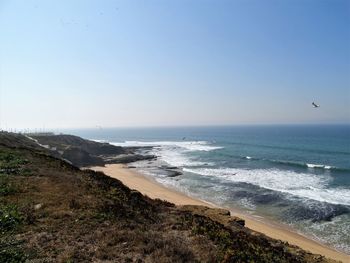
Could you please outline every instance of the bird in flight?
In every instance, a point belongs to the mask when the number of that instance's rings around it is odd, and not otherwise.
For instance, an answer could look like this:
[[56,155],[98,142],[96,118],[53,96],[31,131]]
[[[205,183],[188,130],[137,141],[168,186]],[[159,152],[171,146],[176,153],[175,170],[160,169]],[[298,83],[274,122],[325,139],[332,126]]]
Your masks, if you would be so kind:
[[316,108],[320,107],[321,106],[313,102],[312,103],[313,107]]

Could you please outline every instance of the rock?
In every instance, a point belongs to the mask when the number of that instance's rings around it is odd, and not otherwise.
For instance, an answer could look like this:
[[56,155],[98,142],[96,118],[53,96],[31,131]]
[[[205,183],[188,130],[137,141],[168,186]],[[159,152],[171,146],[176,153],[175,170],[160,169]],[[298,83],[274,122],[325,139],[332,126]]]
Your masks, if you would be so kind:
[[218,222],[226,226],[227,226],[239,229],[245,225],[245,221],[242,219],[238,217],[234,216],[232,217],[229,210],[224,209],[220,208],[210,208],[205,206],[189,205],[183,205],[185,206],[181,206],[181,210],[189,211],[193,213],[194,214],[196,214],[209,217],[210,219]]
[[182,172],[174,170],[165,169],[165,170],[167,173],[167,177],[176,177],[183,174],[182,173]]
[[38,209],[42,208],[43,204],[41,203],[34,205],[34,210],[40,210]]
[[236,216],[234,216],[230,217],[232,218],[232,222],[229,223],[235,222],[233,223],[238,224],[244,227],[245,225],[245,220],[243,220],[243,219]]
[[104,162],[102,158],[95,156],[90,155],[89,153],[77,147],[69,147],[62,153],[62,158],[69,160],[72,164],[77,166],[80,167],[85,166],[104,165]]
[[[48,146],[45,148],[51,149],[50,155],[53,155],[64,160],[67,160],[75,166],[79,167],[98,166],[102,166],[106,164],[119,163],[129,163],[142,160],[151,160],[156,159],[156,156],[148,154],[143,154],[154,147],[131,147],[125,148],[102,142],[97,142],[84,139],[77,136],[69,135],[56,135],[49,133],[47,134],[37,134],[31,135],[31,140],[36,141],[41,147]],[[135,152],[140,150],[140,153]]]
[[161,165],[160,168],[168,170],[171,169],[169,170],[179,169],[179,168],[175,166]]

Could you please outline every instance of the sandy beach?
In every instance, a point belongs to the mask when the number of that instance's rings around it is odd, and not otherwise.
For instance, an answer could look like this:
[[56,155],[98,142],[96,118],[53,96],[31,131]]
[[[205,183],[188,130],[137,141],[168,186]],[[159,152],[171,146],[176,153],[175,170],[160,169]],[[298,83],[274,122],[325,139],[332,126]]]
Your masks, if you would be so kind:
[[[91,167],[91,169],[98,171],[102,171],[106,174],[121,181],[130,188],[137,190],[146,195],[152,198],[157,198],[171,202],[177,205],[202,205],[212,207],[215,205],[199,200],[195,199],[177,191],[170,189],[143,175],[131,169],[127,168],[127,166],[119,164],[111,164],[104,167]],[[239,211],[230,209],[232,215],[237,216],[245,220],[247,227],[255,231],[260,232],[270,237],[288,242],[291,244],[296,245],[306,250],[316,254],[320,254],[327,257],[344,262],[350,262],[350,256],[323,245],[294,232],[286,227],[275,223],[269,223],[258,220]]]

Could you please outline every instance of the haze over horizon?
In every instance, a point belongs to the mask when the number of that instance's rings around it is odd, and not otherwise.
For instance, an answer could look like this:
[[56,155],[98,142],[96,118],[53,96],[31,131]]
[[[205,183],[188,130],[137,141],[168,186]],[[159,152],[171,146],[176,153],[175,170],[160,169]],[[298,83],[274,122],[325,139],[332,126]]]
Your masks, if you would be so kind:
[[[52,1],[0,1],[0,128],[58,128],[144,126],[227,125],[242,124],[283,124],[350,123],[350,1],[345,0],[327,1],[265,1],[252,0],[248,1]],[[314,101],[322,106],[316,109],[310,104]]]

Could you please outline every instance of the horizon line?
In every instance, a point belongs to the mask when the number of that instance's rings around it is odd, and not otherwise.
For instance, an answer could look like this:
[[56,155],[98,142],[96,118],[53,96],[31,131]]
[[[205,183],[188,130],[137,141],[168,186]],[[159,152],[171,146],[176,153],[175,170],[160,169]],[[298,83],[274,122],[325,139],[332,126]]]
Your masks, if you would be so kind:
[[214,127],[222,127],[255,126],[346,126],[350,125],[350,122],[332,122],[330,123],[251,123],[229,124],[205,124],[183,125],[151,125],[129,126],[107,126],[97,125],[93,127],[92,126],[72,127],[55,127],[51,128],[47,127],[25,128],[21,127],[22,128],[14,127],[4,128],[0,127],[0,131],[15,132],[39,132],[37,133],[44,132],[50,132],[56,130],[75,130],[84,129],[89,130],[120,129],[139,129],[143,128],[145,129],[150,128],[148,129],[157,128],[194,128],[199,127],[197,128],[204,127],[202,128],[209,127],[207,128]]

